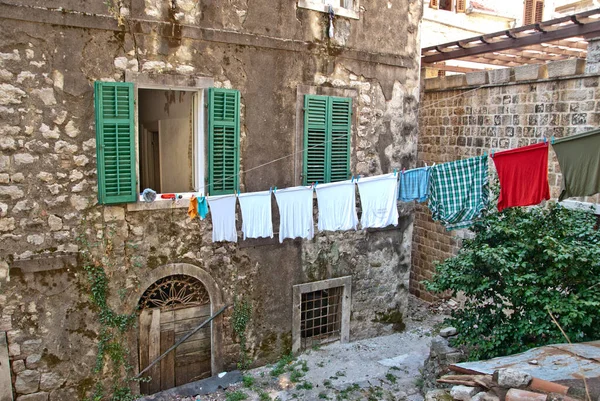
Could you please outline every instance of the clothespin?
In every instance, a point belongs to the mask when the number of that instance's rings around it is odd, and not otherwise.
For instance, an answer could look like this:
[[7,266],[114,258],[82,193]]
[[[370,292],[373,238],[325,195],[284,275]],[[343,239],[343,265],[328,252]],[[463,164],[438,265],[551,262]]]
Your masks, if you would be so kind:
[[547,142],[547,138],[545,137],[543,139],[545,145]]
[[273,191],[273,187],[270,187],[269,191],[270,195]]
[[404,167],[402,170],[402,174],[405,174],[406,169]]
[[352,174],[351,183],[355,182],[354,181],[355,176],[353,175]]
[[394,169],[394,176],[398,175],[397,174],[397,169]]
[[240,191],[238,188],[238,193],[237,194],[239,198],[240,195]]
[[360,175],[357,175],[356,177],[356,181],[357,183],[360,178]]
[[276,185],[273,190],[273,193],[276,193],[277,189]]
[[484,152],[483,156],[486,157],[487,157],[488,153],[487,155],[487,152]]
[[312,186],[313,189],[316,189],[317,184],[318,186],[318,181],[317,181],[313,183]]
[[494,158],[495,150],[492,150],[491,155],[492,158]]
[[551,139],[551,143],[553,146],[555,142],[555,138],[553,135]]

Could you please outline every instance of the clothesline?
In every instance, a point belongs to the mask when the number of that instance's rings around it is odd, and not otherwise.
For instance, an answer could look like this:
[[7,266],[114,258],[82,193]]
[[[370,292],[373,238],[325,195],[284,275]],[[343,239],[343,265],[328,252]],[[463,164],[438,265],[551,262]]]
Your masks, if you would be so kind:
[[[242,228],[244,238],[273,237],[271,217],[271,194],[275,194],[280,214],[280,243],[286,238],[312,238],[314,234],[313,219],[313,190],[317,193],[319,221],[318,226],[320,231],[357,230],[355,187],[359,188],[362,212],[361,223],[362,228],[381,228],[398,223],[397,200],[422,202],[429,199],[428,205],[432,213],[432,218],[444,224],[448,230],[469,227],[488,205],[488,154],[484,155],[437,165],[375,176],[319,185],[291,187],[284,190],[214,196],[207,198],[213,217],[213,240],[238,242],[235,221],[236,198],[240,200],[243,221]],[[535,205],[550,198],[547,167],[549,143],[545,142],[491,154],[497,170],[501,189],[498,205],[499,211],[508,207]],[[563,175],[563,190],[559,199],[575,196],[589,196],[600,192],[600,129],[552,141]],[[198,214],[191,202],[188,212],[193,219]]]

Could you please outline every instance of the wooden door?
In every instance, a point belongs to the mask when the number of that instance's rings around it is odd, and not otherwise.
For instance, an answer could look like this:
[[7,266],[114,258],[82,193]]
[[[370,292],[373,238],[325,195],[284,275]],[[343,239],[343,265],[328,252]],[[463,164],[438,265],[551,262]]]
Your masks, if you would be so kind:
[[[143,377],[151,377],[150,381],[140,383],[140,390],[142,394],[150,394],[211,376],[211,333],[209,324],[194,334],[158,363],[151,368]],[[140,316],[139,352],[140,358],[140,370],[144,369],[153,361],[183,337],[203,322],[210,317],[210,303],[200,306],[184,307],[176,309],[162,308],[144,309]]]

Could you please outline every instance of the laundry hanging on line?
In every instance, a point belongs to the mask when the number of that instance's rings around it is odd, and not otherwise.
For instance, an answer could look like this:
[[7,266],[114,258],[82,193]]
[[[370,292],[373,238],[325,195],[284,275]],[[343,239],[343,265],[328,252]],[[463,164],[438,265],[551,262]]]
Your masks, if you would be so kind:
[[197,204],[197,210],[201,220],[205,219],[209,211],[207,200],[205,196],[203,196],[198,199]]
[[320,184],[315,187],[315,192],[317,193],[318,209],[318,227],[319,231],[343,231],[352,229],[357,230],[358,219],[356,209],[355,183],[351,180],[338,182],[325,184]]
[[397,226],[399,217],[396,199],[397,197],[397,174],[392,173],[371,177],[361,178],[357,183],[360,195],[362,212],[361,221],[362,228],[382,228],[391,225]]
[[212,217],[212,223],[213,227],[212,232],[212,238],[213,242],[227,241],[230,242],[237,242],[237,233],[235,221],[236,195],[224,195],[220,196],[212,196],[207,198],[207,199]]
[[300,186],[275,191],[275,195],[279,210],[280,217],[279,238],[281,244],[285,238],[299,238],[312,239],[314,235],[313,206],[313,187]]
[[414,200],[418,202],[423,202],[427,200],[429,195],[429,189],[430,167],[423,167],[405,171],[404,170],[400,173],[399,184],[398,200],[405,202],[410,202]]
[[262,191],[260,192],[243,193],[238,195],[242,217],[242,225],[243,239],[252,238],[273,238],[273,231],[271,205],[271,191]]
[[488,202],[488,159],[487,155],[442,164],[431,167],[430,186],[430,193],[428,206],[431,211],[433,220],[440,221],[449,230],[469,227],[487,206]]
[[562,190],[559,197],[559,201],[569,197],[577,197],[590,196],[600,193],[600,129],[591,131],[560,139],[556,139],[552,145],[558,159],[563,178],[562,185]]
[[540,143],[515,149],[498,152],[492,155],[493,160],[497,171],[500,184],[500,192],[498,202],[498,212],[508,207],[536,205],[550,198],[548,179],[548,143]]
[[190,200],[187,213],[191,220],[192,220],[198,216],[198,200],[196,196],[192,195],[192,196]]

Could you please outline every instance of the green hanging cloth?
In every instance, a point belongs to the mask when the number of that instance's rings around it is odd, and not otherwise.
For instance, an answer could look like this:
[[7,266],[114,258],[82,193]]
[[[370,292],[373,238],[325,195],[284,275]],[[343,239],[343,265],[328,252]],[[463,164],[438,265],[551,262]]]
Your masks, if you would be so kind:
[[557,156],[562,174],[562,190],[558,200],[562,201],[564,198],[590,196],[600,192],[600,129],[591,131],[555,140],[552,146]]

